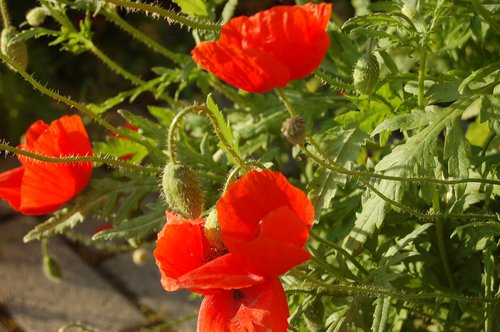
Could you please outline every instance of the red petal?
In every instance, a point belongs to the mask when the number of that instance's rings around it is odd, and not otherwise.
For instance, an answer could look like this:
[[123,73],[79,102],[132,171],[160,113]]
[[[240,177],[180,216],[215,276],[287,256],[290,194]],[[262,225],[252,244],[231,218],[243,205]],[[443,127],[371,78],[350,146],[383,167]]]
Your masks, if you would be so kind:
[[25,135],[26,144],[27,146],[31,146],[37,139],[38,141],[39,136],[45,132],[49,127],[44,121],[40,120],[38,120],[29,127]]
[[[277,6],[268,10],[262,11],[245,20],[227,22],[228,28],[222,30],[222,34],[229,33],[234,36],[239,32],[241,40],[240,44],[245,52],[257,49],[271,56],[286,66],[290,73],[290,80],[300,79],[308,75],[321,64],[322,60],[331,43],[325,30],[331,14],[331,4],[309,4],[305,6]],[[233,42],[238,38],[228,38]]]
[[[36,215],[50,213],[56,210],[82,190],[88,184],[92,170],[92,163],[88,162],[76,163],[51,163],[38,161],[24,156],[17,156],[25,168],[24,176],[21,187],[21,201],[19,211],[23,213]],[[20,145],[20,148],[50,157],[73,156],[81,156],[92,155],[91,145],[80,117],[75,115],[72,116],[64,116],[54,121],[48,126],[42,121],[35,122],[27,131],[25,145]]]
[[22,180],[24,173],[24,167],[20,167],[1,173],[0,174],[0,198],[8,202],[9,204],[14,210],[19,211],[20,204],[21,198],[21,186]]
[[192,51],[193,58],[200,66],[226,82],[239,88],[250,92],[261,93],[265,92],[277,87],[285,87],[290,79],[288,70],[283,64],[257,49],[250,49],[244,51],[233,45],[220,42],[205,42],[196,46]]
[[157,244],[154,254],[158,266],[162,274],[162,285],[168,291],[173,291],[184,287],[178,283],[177,279],[181,276],[205,264],[209,250],[208,243],[205,237],[201,224],[183,223],[181,224],[166,224],[163,229],[158,235]]
[[[168,291],[173,291],[183,288],[188,288],[194,291],[205,294],[210,293],[214,289],[227,289],[247,287],[262,281],[262,277],[248,272],[232,254],[224,254],[218,258],[219,253],[210,247],[206,239],[202,225],[188,222],[170,224],[170,220],[158,235],[157,246],[154,255],[158,266],[162,274],[162,285]],[[174,215],[169,214],[169,219]]]
[[21,188],[21,201],[20,212],[32,215],[39,215],[51,213],[58,209],[65,203],[71,199],[87,185],[92,170],[90,166],[82,167],[67,166],[60,164],[49,164],[44,162],[37,164],[30,164],[25,167],[25,171]]
[[[217,204],[217,211],[223,239],[233,239],[237,241],[247,241],[257,237],[259,230],[259,223],[268,215],[272,212],[282,207],[286,207],[292,211],[305,226],[309,227],[312,225],[314,216],[314,209],[311,203],[303,192],[297,188],[291,185],[283,175],[277,172],[267,171],[251,171],[238,180],[232,183]],[[282,220],[282,228],[287,227],[287,220]]]
[[280,281],[276,278],[248,288],[237,290],[227,291],[220,294],[205,296],[201,305],[198,320],[198,332],[216,332],[265,331],[282,332],[287,331],[288,325],[287,320],[289,313],[286,296]]

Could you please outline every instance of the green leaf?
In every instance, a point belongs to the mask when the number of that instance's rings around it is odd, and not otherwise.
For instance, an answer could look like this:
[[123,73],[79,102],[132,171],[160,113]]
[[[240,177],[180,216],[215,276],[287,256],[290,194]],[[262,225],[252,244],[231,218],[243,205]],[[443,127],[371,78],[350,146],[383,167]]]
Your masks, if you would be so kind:
[[158,232],[166,221],[165,216],[165,209],[163,205],[157,202],[157,203],[148,205],[149,211],[142,214],[138,217],[126,220],[118,225],[113,225],[113,228],[108,230],[104,230],[95,234],[92,238],[94,241],[101,240],[131,239],[140,240],[152,233]]
[[487,95],[482,97],[483,102],[480,109],[480,118],[481,122],[488,121],[491,131],[495,133],[500,136],[500,96]]
[[173,0],[173,2],[180,6],[182,12],[188,15],[195,16],[202,16],[206,17],[209,15],[207,5],[204,0]]
[[[427,107],[426,111],[434,115],[429,120],[429,125],[418,133],[408,139],[406,143],[395,147],[390,154],[386,155],[375,167],[376,172],[399,177],[418,176],[438,176],[434,173],[439,169],[435,159],[438,137],[445,128],[456,119],[460,117],[472,100],[468,99],[456,103],[445,109],[434,106]],[[368,193],[363,205],[362,210],[358,215],[350,235],[344,242],[346,249],[352,252],[357,252],[366,241],[383,223],[389,203],[381,197],[374,193]],[[377,190],[386,197],[400,203],[407,185],[398,181],[380,180],[374,184]]]
[[390,259],[397,255],[399,252],[410,244],[423,233],[435,225],[432,223],[425,223],[427,224],[420,225],[413,231],[409,234],[408,234],[403,238],[397,241],[396,245],[390,247],[384,254],[380,261],[380,265],[390,266]]
[[228,0],[223,9],[221,16],[221,23],[224,24],[226,23],[233,17],[234,13],[235,10],[238,4],[238,0]]
[[[357,128],[345,130],[339,126],[325,133],[325,138],[320,144],[322,148],[337,164],[350,169],[352,162],[356,160],[357,155],[362,145],[364,145],[368,135]],[[314,174],[314,179],[308,184],[309,196],[315,208],[316,223],[319,219],[322,209],[327,209],[330,205],[331,201],[335,196],[338,186],[343,187],[347,180],[346,176],[329,170],[323,167],[319,167]]]
[[19,32],[13,37],[9,40],[8,46],[13,45],[20,42],[25,42],[33,38],[37,39],[38,38],[44,36],[56,36],[60,34],[60,32],[55,30],[52,30],[40,27],[33,27],[27,30],[23,30]]
[[[239,147],[234,137],[231,128],[227,124],[225,120],[223,115],[214,101],[211,94],[207,95],[207,100],[206,104],[208,108],[211,112],[216,122],[217,126],[225,140],[236,154],[240,155]],[[220,146],[222,149],[226,149],[221,143]]]
[[491,93],[493,89],[500,81],[500,61],[497,61],[486,66],[480,69],[475,71],[462,81],[462,82],[458,88],[458,90],[461,94],[468,95],[482,93]]
[[[444,147],[444,153],[443,157],[448,160],[448,172],[451,177],[458,178],[469,178],[470,157],[471,153],[470,149],[470,145],[464,134],[461,121],[459,115],[456,118],[447,124]],[[454,187],[456,193],[456,197],[460,197],[465,191],[466,184],[461,184]]]

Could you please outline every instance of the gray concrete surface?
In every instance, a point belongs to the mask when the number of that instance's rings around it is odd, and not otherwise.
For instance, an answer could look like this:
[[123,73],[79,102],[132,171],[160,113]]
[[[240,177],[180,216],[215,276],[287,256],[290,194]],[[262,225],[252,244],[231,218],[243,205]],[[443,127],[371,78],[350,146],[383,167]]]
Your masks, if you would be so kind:
[[139,303],[155,310],[161,319],[166,322],[175,321],[184,318],[192,317],[192,318],[174,327],[174,331],[187,332],[196,331],[196,319],[201,301],[199,297],[190,300],[190,295],[193,295],[189,291],[167,292],[163,289],[160,283],[160,274],[155,262],[151,251],[147,251],[146,258],[146,262],[141,267],[133,263],[132,253],[127,253],[119,255],[108,260],[103,263],[103,269],[105,270],[123,285],[127,290],[136,295]]
[[132,331],[139,325],[144,323],[145,319],[136,307],[111,284],[89,266],[73,251],[63,242],[56,238],[49,241],[49,250],[61,265],[64,275],[63,280],[57,284],[48,280],[42,273],[40,243],[35,241],[27,244],[22,243],[22,236],[35,225],[34,218],[20,216],[9,220],[1,219],[0,224],[0,301],[19,327],[26,332],[46,332],[55,331],[63,325],[69,322],[76,321],[93,327],[99,331]]

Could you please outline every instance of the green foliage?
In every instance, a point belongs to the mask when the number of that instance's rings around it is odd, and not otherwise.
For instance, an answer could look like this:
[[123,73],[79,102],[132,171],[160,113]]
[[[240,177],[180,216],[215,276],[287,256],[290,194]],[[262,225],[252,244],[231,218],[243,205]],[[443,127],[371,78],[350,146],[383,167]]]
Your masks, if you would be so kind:
[[[62,97],[66,91],[50,96],[60,102],[86,112],[88,128],[99,128],[102,132],[91,131],[94,155],[102,158],[94,165],[118,168],[94,170],[89,188],[26,235],[24,241],[41,240],[66,232],[92,217],[112,223],[112,228],[93,234],[94,244],[126,240],[132,246],[150,245],[165,222],[165,207],[159,184],[162,171],[169,162],[188,165],[202,188],[206,211],[197,206],[195,215],[207,216],[219,198],[229,177],[263,165],[284,173],[292,183],[306,192],[315,207],[315,220],[308,246],[312,259],[283,277],[291,309],[290,328],[300,331],[469,331],[484,327],[487,332],[499,330],[500,275],[498,264],[500,229],[500,55],[499,5],[491,1],[444,1],[440,0],[400,1],[352,1],[355,12],[363,14],[343,20],[338,12],[327,28],[332,44],[320,68],[309,77],[292,82],[280,93],[252,94],[237,90],[196,66],[187,53],[193,43],[216,38],[220,25],[242,9],[242,1],[175,1],[182,14],[143,2],[124,1],[120,6],[142,13],[151,13],[192,28],[192,40],[169,43],[165,34],[156,33],[154,19],[126,15],[104,1],[45,0],[52,18],[38,27],[23,26],[9,43],[46,42],[70,56],[89,54],[102,63],[105,79],[93,78],[90,85],[103,92],[101,96],[72,104]],[[279,131],[288,116],[283,99],[304,119],[305,145],[291,145]],[[360,85],[353,73],[362,54],[370,55],[373,77]],[[103,35],[119,33],[139,43],[106,49]],[[116,91],[104,89],[110,76],[123,84]],[[135,47],[140,49],[139,66],[125,55]],[[102,26],[117,25],[120,30],[102,30]],[[151,29],[151,37],[135,27]],[[137,130],[126,129],[125,123],[135,126]],[[153,62],[145,55],[154,52]]]

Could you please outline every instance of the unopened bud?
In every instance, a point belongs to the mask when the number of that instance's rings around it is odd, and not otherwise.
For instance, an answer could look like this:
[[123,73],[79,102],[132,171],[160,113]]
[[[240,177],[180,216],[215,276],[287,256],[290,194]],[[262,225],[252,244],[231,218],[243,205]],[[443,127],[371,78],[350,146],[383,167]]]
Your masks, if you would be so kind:
[[162,183],[164,195],[169,209],[185,219],[195,219],[199,217],[203,210],[203,197],[200,185],[197,178],[188,166],[181,164],[168,163],[165,167],[163,175]]
[[220,232],[221,228],[218,222],[217,209],[213,208],[206,219],[204,227],[205,235],[210,244],[215,247],[220,249],[225,247],[220,237]]
[[294,116],[285,120],[282,125],[281,131],[283,135],[290,143],[299,145],[303,145],[305,140],[305,119],[300,116]]
[[26,20],[30,26],[36,27],[42,24],[47,16],[50,14],[47,8],[43,7],[35,7],[26,13]]
[[46,254],[43,258],[43,271],[46,277],[50,280],[54,282],[59,282],[62,278],[62,270],[58,262],[52,257]]
[[367,53],[360,57],[356,63],[353,73],[353,79],[354,85],[356,89],[359,93],[367,95],[371,93],[376,84],[379,79],[379,74],[380,74],[378,61],[374,55]]
[[7,56],[20,67],[25,70],[28,64],[28,54],[26,44],[22,42],[11,43],[11,40],[18,34],[17,30],[13,27],[9,27],[2,30],[0,40],[0,46],[1,52]]
[[135,265],[142,266],[148,261],[149,254],[147,250],[143,248],[139,248],[135,250],[134,251],[132,255],[132,259]]

